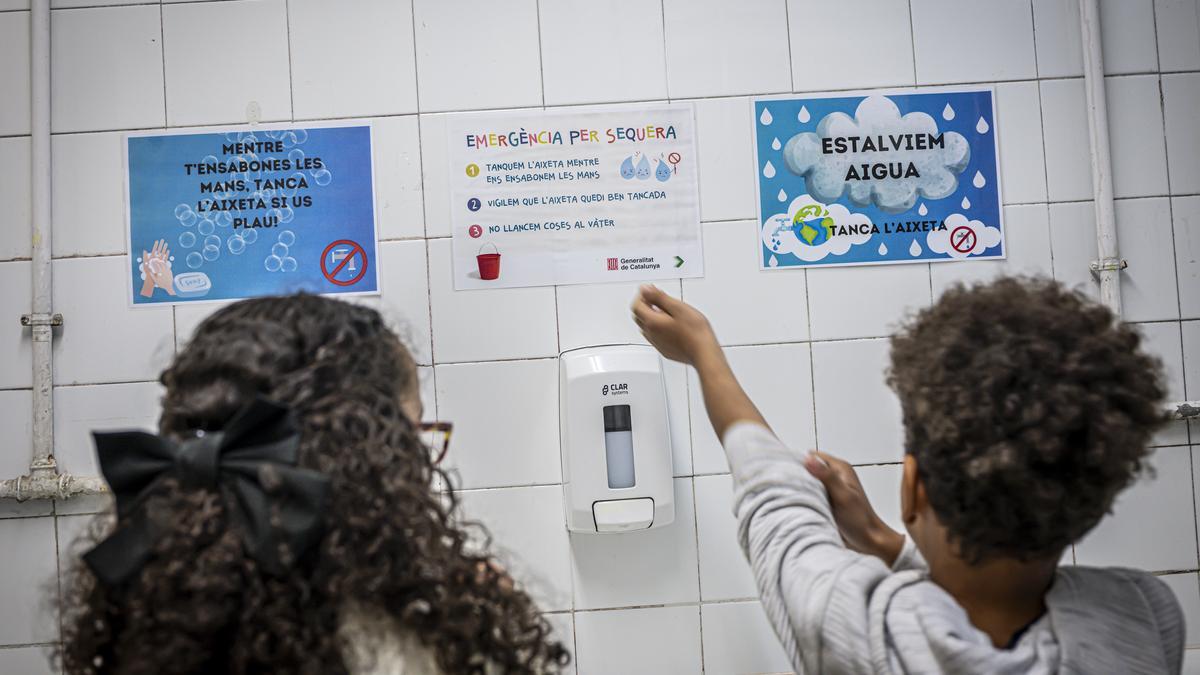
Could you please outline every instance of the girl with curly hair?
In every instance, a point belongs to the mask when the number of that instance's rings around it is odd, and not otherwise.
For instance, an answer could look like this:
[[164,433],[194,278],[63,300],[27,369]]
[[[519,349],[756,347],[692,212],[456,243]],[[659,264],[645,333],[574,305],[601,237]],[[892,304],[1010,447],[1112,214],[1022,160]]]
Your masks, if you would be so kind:
[[436,492],[435,479],[451,484],[422,441],[418,423],[422,416],[414,360],[375,310],[326,298],[301,295],[243,301],[223,308],[204,321],[161,378],[165,391],[159,434],[97,434],[101,464],[117,498],[117,519],[97,522],[90,537],[100,543],[69,571],[64,587],[62,666],[67,675],[150,675],[294,673],[329,675],[558,672],[570,659],[533,602],[491,559],[468,544],[468,535],[454,517],[457,500],[452,491]]

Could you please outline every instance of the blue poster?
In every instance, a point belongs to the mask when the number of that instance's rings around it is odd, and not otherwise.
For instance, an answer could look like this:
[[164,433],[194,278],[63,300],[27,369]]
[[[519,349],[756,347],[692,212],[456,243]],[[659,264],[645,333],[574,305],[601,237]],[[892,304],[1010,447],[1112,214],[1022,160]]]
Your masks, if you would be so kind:
[[217,131],[130,134],[126,139],[129,268],[132,304],[139,305],[246,298],[304,291],[314,293],[377,293],[378,277],[371,126],[355,125],[259,127]]
[[991,89],[949,90],[758,98],[753,103],[762,268],[881,264],[1005,258],[993,93]]

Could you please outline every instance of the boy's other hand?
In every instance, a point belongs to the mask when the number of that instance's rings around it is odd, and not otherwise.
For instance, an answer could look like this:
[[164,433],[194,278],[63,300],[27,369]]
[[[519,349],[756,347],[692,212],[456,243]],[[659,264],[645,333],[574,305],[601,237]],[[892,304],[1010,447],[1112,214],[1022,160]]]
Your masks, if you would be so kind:
[[691,365],[707,355],[720,354],[720,348],[714,333],[707,319],[701,312],[652,285],[645,285],[640,288],[632,306],[634,320],[647,340],[666,358]]
[[874,511],[853,467],[848,462],[824,453],[813,451],[805,458],[805,468],[825,486],[837,527],[848,548],[858,552],[879,557],[890,566],[896,560],[904,544],[903,535],[891,529]]

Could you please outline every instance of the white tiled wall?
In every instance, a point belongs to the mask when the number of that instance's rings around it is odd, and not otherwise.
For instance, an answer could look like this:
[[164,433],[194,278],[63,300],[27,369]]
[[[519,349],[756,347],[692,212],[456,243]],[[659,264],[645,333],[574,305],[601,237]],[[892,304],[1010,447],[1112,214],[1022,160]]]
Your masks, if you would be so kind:
[[[375,121],[383,296],[372,301],[409,342],[420,365],[427,416],[454,420],[457,431],[449,463],[458,473],[464,512],[494,532],[502,560],[547,609],[576,654],[579,673],[785,672],[789,667],[755,599],[754,585],[734,539],[728,466],[706,421],[695,379],[680,365],[669,368],[677,519],[672,527],[617,537],[567,536],[558,486],[557,352],[582,345],[640,339],[628,321],[629,284],[455,293],[450,282],[444,112],[669,99],[695,102],[707,278],[660,284],[710,313],[737,373],[783,438],[798,448],[816,446],[861,464],[861,479],[883,517],[896,524],[902,436],[897,401],[882,382],[889,332],[910,312],[927,306],[952,283],[1014,272],[1048,274],[1095,294],[1087,265],[1096,255],[1076,4],[1065,0],[515,0],[506,4],[476,0],[245,0],[159,3],[140,0],[53,0],[54,307],[67,318],[56,344],[57,457],[72,471],[95,471],[85,433],[94,427],[154,426],[159,372],[213,305],[129,310],[120,284],[124,243],[120,142],[122,130],[245,122],[252,106],[264,121],[370,117]],[[747,95],[957,83],[996,84],[1009,259],[999,262],[758,273],[754,258],[754,179]],[[1195,0],[1101,0],[1120,247],[1130,263],[1122,286],[1126,312],[1167,367],[1173,397],[1200,398],[1200,136],[1193,121],[1200,104],[1200,11]],[[15,321],[29,306],[29,2],[0,0],[0,424],[0,479],[22,473],[29,454],[30,376],[28,336]],[[1158,435],[1152,464],[1158,471],[1124,494],[1113,514],[1076,547],[1080,563],[1134,565],[1165,573],[1191,620],[1188,644],[1200,648],[1200,598],[1194,506],[1200,481],[1200,429],[1177,424]],[[18,610],[0,614],[0,672],[48,673],[41,652],[57,635],[41,601],[52,596],[56,548],[65,565],[71,541],[99,503],[0,505],[0,605]],[[1188,667],[1200,674],[1200,649],[1187,654]]]

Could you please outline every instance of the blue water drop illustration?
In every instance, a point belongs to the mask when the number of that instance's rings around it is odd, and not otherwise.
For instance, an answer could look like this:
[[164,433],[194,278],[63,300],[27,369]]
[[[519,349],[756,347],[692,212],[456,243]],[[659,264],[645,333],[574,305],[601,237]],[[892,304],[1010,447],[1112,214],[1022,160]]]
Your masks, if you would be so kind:
[[973,179],[972,184],[977,188],[983,188],[986,184],[986,179],[980,171],[977,171]]
[[759,121],[765,126],[769,125],[773,122],[773,117],[767,108],[764,108],[760,116]]
[[961,207],[965,210],[971,208],[971,203],[968,198],[964,196],[961,203]]
[[950,121],[954,119],[956,115],[955,112],[948,102],[943,110],[942,115],[943,119]]
[[620,173],[621,177],[628,180],[634,178],[635,172],[632,155],[625,158],[620,167]]
[[923,202],[919,207],[918,211],[919,215],[923,216],[928,214],[928,210],[925,204]]
[[650,164],[647,158],[643,156],[640,162],[638,162],[636,169],[636,178],[640,180],[645,180],[649,178],[651,174],[651,169]]
[[811,120],[811,115],[806,106],[802,105],[802,106],[797,116],[798,121],[803,124],[807,123]]
[[777,137],[773,139],[771,146],[772,149],[777,151],[781,149],[782,145],[779,139]]
[[658,181],[665,182],[671,178],[672,173],[670,168],[666,163],[661,160],[657,160],[657,165],[655,171],[655,176]]
[[769,179],[775,177],[776,173],[776,170],[772,163],[768,160],[764,166],[762,173],[764,177]]
[[881,256],[887,255],[888,251],[886,244],[881,242],[878,249],[878,254]]
[[976,131],[981,134],[985,134],[990,128],[986,120],[982,117],[980,117],[977,123],[976,127]]
[[916,239],[913,239],[911,244],[909,250],[910,255],[914,257],[921,255],[922,251],[922,247],[918,243]]

